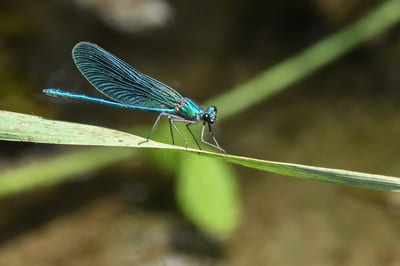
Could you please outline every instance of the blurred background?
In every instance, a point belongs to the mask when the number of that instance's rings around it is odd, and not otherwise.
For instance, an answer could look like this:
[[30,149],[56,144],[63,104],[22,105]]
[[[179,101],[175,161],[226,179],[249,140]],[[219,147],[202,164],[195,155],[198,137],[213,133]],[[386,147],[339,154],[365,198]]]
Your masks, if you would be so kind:
[[[124,160],[62,183],[5,196],[0,199],[0,265],[147,265],[400,265],[400,236],[399,195],[392,193],[348,188],[341,186],[284,177],[235,166],[241,212],[240,223],[234,232],[223,239],[205,234],[193,225],[182,213],[175,200],[175,176],[171,172],[153,168],[151,160],[136,156],[135,160]],[[135,126],[151,126],[156,115],[48,97],[41,93],[43,88],[52,87],[99,96],[74,66],[70,51],[78,41],[91,41],[103,47],[145,73],[177,89],[181,94],[202,103],[224,93],[355,21],[384,2],[375,0],[249,1],[111,0],[74,0],[22,1],[0,0],[0,109],[58,119],[128,130]],[[283,91],[235,116],[216,123],[214,129],[221,146],[230,153],[271,160],[400,176],[400,26],[395,26],[364,43],[343,57]],[[24,143],[0,142],[0,172],[33,164],[39,161],[84,149],[77,147]]]

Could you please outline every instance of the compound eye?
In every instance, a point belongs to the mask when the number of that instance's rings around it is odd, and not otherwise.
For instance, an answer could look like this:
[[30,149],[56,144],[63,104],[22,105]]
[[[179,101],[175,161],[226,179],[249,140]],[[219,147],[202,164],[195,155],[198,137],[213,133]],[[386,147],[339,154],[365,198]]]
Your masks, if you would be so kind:
[[210,120],[210,115],[207,113],[206,112],[203,116],[203,120],[207,122],[211,121]]
[[214,109],[215,113],[217,113],[217,108],[214,106],[211,107]]

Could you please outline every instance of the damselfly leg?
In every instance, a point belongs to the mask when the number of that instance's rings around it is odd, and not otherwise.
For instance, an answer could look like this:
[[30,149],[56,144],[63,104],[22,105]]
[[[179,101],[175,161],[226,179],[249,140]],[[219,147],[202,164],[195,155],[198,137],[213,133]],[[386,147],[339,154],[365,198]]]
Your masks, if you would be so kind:
[[203,122],[202,130],[201,135],[201,142],[210,146],[217,149],[225,154],[226,154],[225,150],[220,147],[212,131],[211,125],[208,122],[208,129],[210,138],[214,141],[215,144],[213,144],[209,142],[204,139],[204,134],[205,126],[206,122]]
[[175,144],[173,132],[173,127],[175,130],[184,142],[187,149],[188,145],[188,141],[187,140],[180,131],[175,124],[175,122],[184,123],[186,123],[186,126],[189,132],[190,133],[199,149],[201,150],[201,148],[199,144],[195,138],[192,132],[189,127],[190,125],[198,123],[198,121],[194,121],[182,119],[181,117],[167,113],[160,113],[157,118],[151,130],[147,139],[138,143],[138,145],[147,142],[151,139],[152,135],[159,124],[162,117],[164,116],[168,117],[170,129],[170,132],[172,140],[172,144]]

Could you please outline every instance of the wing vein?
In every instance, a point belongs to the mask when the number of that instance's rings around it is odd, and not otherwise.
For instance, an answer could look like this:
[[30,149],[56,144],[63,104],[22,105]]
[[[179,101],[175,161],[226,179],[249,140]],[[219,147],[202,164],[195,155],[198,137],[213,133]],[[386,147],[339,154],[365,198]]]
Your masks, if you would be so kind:
[[135,106],[145,107],[151,111],[151,109],[169,109],[173,110],[176,104],[179,104],[183,97],[175,90],[168,86],[140,72],[117,57],[95,44],[88,42],[80,42],[73,48],[72,55],[75,63],[77,67],[86,79],[99,91],[108,97],[120,103]]

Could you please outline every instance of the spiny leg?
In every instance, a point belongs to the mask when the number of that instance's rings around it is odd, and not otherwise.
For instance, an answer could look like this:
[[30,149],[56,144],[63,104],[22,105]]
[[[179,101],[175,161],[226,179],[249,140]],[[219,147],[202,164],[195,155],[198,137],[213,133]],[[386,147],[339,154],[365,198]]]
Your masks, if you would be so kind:
[[175,144],[174,141],[174,137],[172,127],[171,117],[169,115],[168,119],[170,128],[170,133],[172,140],[172,144],[174,145]]
[[217,147],[219,147],[221,149],[219,144],[216,139],[212,131],[211,125],[209,124],[208,123],[209,133],[210,137],[212,138]]
[[175,125],[175,122],[186,123],[186,126],[191,135],[195,141],[200,150],[201,148],[198,142],[195,138],[192,132],[189,127],[189,126],[193,124],[196,124],[200,121],[196,121],[184,119],[178,116],[173,116],[172,115],[173,119],[171,119],[171,122],[174,127],[178,133],[185,143],[186,145],[186,149],[188,146],[188,142],[186,139],[178,129]]
[[138,143],[138,145],[140,145],[149,141],[155,129],[158,127],[160,120],[162,116],[169,116],[169,114],[167,113],[160,113],[157,118],[151,130],[147,139]]
[[213,144],[205,140],[204,137],[205,121],[203,124],[201,135],[201,141],[206,144],[217,149],[222,152],[226,154],[225,150],[220,147],[214,135],[213,134],[211,127],[211,126],[208,122],[209,134],[211,138],[214,142],[216,144]]
[[197,140],[191,130],[189,126],[195,123],[187,123],[186,126],[191,135],[199,149],[202,150]]
[[[170,117],[170,125],[172,125],[175,129],[179,136],[181,137],[185,144],[186,150],[188,146],[188,141],[186,139],[179,130],[176,126],[174,122],[181,122],[185,120],[183,120],[178,118],[174,119],[171,119]],[[172,128],[171,131],[172,133]]]
[[149,141],[156,128],[157,128],[161,119],[161,117],[166,116],[168,117],[170,126],[170,131],[172,139],[173,145],[174,143],[174,139],[172,127],[175,128],[176,131],[185,143],[186,149],[188,146],[188,142],[177,127],[176,128],[175,122],[182,122],[188,124],[186,125],[189,131],[196,143],[199,148],[201,149],[198,143],[190,129],[188,127],[189,125],[198,123],[198,121],[187,120],[175,115],[167,113],[160,113],[157,118],[153,126],[147,139],[143,141],[138,143],[138,145]]

